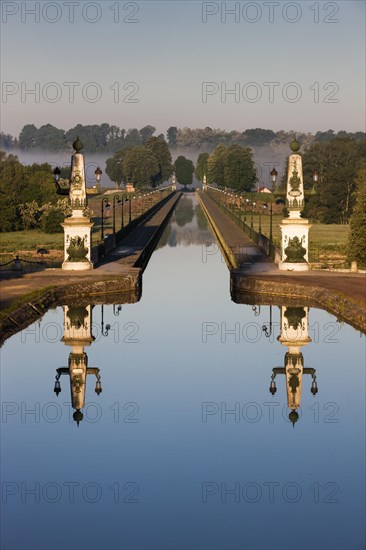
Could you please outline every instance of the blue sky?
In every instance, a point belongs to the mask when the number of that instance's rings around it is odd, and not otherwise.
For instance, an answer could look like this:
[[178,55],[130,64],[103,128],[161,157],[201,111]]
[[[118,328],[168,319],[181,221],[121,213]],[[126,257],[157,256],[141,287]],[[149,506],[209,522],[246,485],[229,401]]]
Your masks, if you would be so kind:
[[[2,94],[1,101],[2,131],[16,135],[25,123],[44,124],[49,122],[66,130],[78,123],[89,124],[106,122],[126,128],[151,124],[163,133],[170,125],[244,130],[253,127],[306,131],[334,129],[365,130],[365,5],[364,1],[316,2],[311,1],[243,2],[156,1],[119,2],[113,1],[91,2],[82,0],[71,2],[56,2],[2,2],[1,64]],[[35,94],[26,93],[32,89],[36,90]],[[70,100],[72,87],[75,96]]]

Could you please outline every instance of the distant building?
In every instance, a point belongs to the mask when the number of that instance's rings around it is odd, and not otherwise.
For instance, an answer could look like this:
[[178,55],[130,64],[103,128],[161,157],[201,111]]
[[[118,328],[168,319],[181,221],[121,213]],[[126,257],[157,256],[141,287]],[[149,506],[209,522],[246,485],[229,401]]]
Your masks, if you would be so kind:
[[272,193],[272,191],[266,187],[264,186],[262,186],[258,188],[257,192],[260,193]]
[[130,184],[126,184],[126,191],[129,193],[134,193],[135,191],[134,185],[129,183]]

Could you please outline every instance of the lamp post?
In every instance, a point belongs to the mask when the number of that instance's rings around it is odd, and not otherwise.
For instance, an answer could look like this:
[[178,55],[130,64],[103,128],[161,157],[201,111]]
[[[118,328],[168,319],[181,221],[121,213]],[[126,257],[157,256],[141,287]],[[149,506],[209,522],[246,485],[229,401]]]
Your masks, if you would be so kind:
[[113,235],[115,234],[116,230],[115,218],[115,214],[116,204],[121,204],[122,201],[121,201],[119,196],[118,195],[114,195],[113,200]]
[[271,201],[270,206],[270,233],[269,237],[270,249],[270,255],[271,253],[271,248],[273,241],[273,204]]
[[278,174],[278,173],[274,166],[272,170],[270,173],[272,183],[273,191],[277,190],[276,189],[276,182]]
[[[261,218],[262,214],[262,210],[260,207],[259,214],[259,234],[261,234],[262,230],[262,220]],[[268,207],[264,204],[261,205],[263,209],[264,210]]]
[[95,169],[95,174],[97,186],[98,192],[100,188],[100,184],[102,173],[102,171],[99,166],[98,166],[96,170]]
[[253,208],[256,204],[253,200],[251,203],[251,229],[253,229]]
[[244,207],[244,222],[246,225],[246,219],[248,204],[249,206],[250,201],[247,197],[245,200]]
[[[103,198],[101,202],[101,239],[103,242],[104,238],[104,207],[106,211],[110,209],[110,205],[107,198]],[[104,206],[105,204],[105,208]]]

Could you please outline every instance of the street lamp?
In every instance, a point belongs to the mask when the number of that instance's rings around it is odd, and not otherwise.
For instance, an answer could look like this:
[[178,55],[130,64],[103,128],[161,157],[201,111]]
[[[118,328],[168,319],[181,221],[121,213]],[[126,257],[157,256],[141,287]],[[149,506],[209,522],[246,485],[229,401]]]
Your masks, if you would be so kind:
[[[103,242],[104,238],[104,209],[107,210],[111,209],[110,208],[110,205],[107,198],[103,198],[101,202],[101,239]],[[105,208],[104,206],[105,203]]]
[[251,203],[251,229],[253,229],[253,208],[256,204],[253,200]]
[[[261,234],[262,228],[261,221],[262,209],[260,209],[259,212],[259,234]],[[266,204],[262,204],[263,212],[267,207],[267,205]]]
[[276,187],[276,182],[278,174],[278,173],[274,166],[272,170],[270,173],[273,189],[274,191]]
[[95,171],[96,182],[98,186],[100,183],[101,178],[102,174],[102,171],[99,166],[98,166],[96,170]]
[[55,183],[57,184],[60,178],[61,172],[60,168],[57,165],[53,172],[54,178]]
[[116,204],[121,204],[122,201],[121,201],[119,196],[118,195],[114,195],[113,200],[113,236],[115,233],[116,229],[115,218],[115,214]]

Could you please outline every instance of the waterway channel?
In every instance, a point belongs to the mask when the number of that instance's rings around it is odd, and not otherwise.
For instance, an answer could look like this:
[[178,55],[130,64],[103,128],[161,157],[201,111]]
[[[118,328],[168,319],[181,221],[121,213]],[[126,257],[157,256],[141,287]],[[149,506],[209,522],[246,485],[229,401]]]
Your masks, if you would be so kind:
[[142,296],[103,306],[76,302],[48,311],[41,320],[7,340],[2,349],[1,378],[2,417],[1,422],[2,542],[3,550],[310,550],[355,550],[365,548],[365,336],[328,313],[304,303],[268,304],[254,297],[235,304],[230,297],[230,274],[195,196],[186,194],[180,201],[143,276]]

